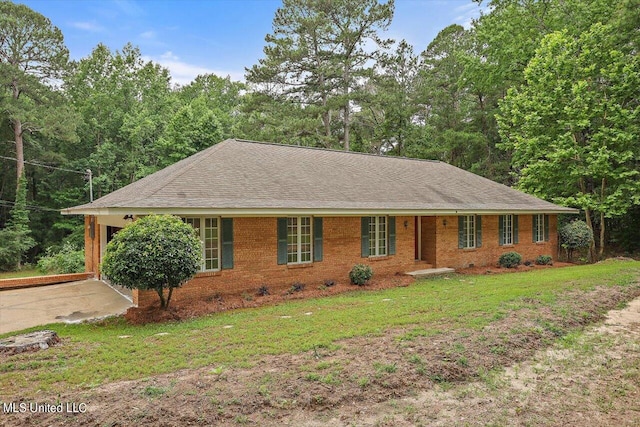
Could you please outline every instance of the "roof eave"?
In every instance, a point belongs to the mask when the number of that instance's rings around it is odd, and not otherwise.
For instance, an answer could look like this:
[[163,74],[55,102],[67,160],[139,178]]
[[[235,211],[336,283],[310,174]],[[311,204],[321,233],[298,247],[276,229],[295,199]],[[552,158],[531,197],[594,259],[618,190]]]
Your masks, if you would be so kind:
[[77,206],[79,207],[65,209],[60,212],[64,215],[137,215],[160,214],[191,215],[204,215],[234,217],[266,217],[289,216],[362,216],[379,215],[402,216],[451,216],[476,214],[481,215],[526,214],[579,214],[578,209],[560,207],[540,209],[412,209],[377,209],[347,208],[342,209],[330,208],[172,208],[168,207],[150,208],[129,208],[125,207],[95,208],[87,206]]

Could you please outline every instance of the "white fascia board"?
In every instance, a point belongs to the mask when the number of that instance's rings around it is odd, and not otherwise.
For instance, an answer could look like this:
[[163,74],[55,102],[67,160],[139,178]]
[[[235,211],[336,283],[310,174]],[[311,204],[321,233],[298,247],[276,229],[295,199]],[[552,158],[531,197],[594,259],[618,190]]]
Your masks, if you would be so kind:
[[61,210],[63,215],[134,215],[165,214],[203,216],[240,217],[271,217],[294,216],[320,216],[324,217],[359,216],[375,216],[379,215],[400,216],[453,216],[474,214],[479,215],[530,214],[577,214],[580,210],[567,208],[537,210],[533,209],[521,210],[468,210],[440,209],[436,210],[424,209],[310,209],[299,208],[297,209],[285,208],[243,209],[233,208],[216,209],[211,208],[95,208],[71,209]]

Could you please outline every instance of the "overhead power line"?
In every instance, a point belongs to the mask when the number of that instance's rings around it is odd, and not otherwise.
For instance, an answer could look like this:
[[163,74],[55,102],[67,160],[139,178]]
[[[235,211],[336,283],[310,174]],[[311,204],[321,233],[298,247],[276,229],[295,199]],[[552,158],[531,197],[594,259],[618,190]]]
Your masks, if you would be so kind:
[[[24,163],[26,164],[43,167],[55,170],[59,170],[63,171],[70,172],[82,175],[87,175],[86,171],[80,171],[62,168],[45,164],[41,163],[26,161],[25,159]],[[17,161],[17,159],[12,157],[0,156],[1,159],[16,161]]]
[[[45,211],[60,212],[60,209],[57,209],[40,206],[34,205],[30,205],[26,204],[25,207],[30,210],[40,210]],[[0,199],[0,206],[7,206],[11,207],[15,206],[16,203],[11,201],[5,200]]]

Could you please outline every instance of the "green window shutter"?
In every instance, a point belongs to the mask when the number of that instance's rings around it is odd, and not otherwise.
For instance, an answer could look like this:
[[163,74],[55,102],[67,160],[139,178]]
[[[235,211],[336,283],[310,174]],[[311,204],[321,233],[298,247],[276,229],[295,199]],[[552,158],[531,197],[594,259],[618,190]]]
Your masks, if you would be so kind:
[[519,242],[518,231],[519,233],[518,216],[519,215],[513,215],[513,242],[514,244],[518,244]]
[[314,250],[313,261],[315,262],[322,261],[323,257],[323,217],[313,217],[314,239],[314,243],[313,252]]
[[544,239],[545,241],[549,241],[549,215],[545,214],[544,217]]
[[396,217],[388,217],[389,239],[389,252],[388,250],[389,255],[395,255],[396,253]]
[[370,217],[361,217],[361,257],[369,257],[369,223]]
[[536,243],[536,233],[538,216],[536,215],[532,215],[532,242]]
[[504,244],[504,215],[500,215],[499,218],[499,231],[498,229],[499,235],[499,246],[503,246]]
[[222,239],[222,254],[221,269],[232,269],[234,265],[233,250],[233,218],[222,218],[221,222],[222,224],[222,231],[221,235]]
[[461,248],[460,249],[465,247],[465,243],[464,222],[464,216],[459,216],[458,219],[458,248]]
[[287,218],[277,218],[277,260],[278,264],[287,264]]
[[477,217],[476,215],[476,247],[479,248],[482,246],[482,217],[478,215]]

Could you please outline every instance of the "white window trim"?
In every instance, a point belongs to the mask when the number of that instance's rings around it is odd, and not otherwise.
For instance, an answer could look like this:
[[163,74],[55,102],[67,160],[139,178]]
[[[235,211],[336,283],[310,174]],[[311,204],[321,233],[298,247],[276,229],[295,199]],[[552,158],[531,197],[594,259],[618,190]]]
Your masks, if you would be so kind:
[[537,227],[535,231],[535,243],[541,243],[545,242],[545,228],[544,230],[545,222],[544,220],[545,216],[544,214],[536,214],[537,222],[536,220],[537,226]]
[[[313,262],[314,231],[313,228],[313,217],[309,216],[299,216],[295,217],[287,217],[287,265],[305,264],[309,264]],[[297,239],[296,244],[297,248],[296,255],[298,261],[293,262],[289,262],[288,258],[289,258],[288,244],[289,220],[291,218],[297,218],[297,228],[296,233]],[[309,218],[310,242],[309,261],[301,261],[302,257],[302,218]]]
[[[221,217],[211,216],[182,216],[183,222],[187,219],[199,219],[200,223],[199,234],[199,239],[201,243],[201,249],[202,263],[200,267],[200,272],[211,272],[220,271],[222,262],[221,233]],[[218,268],[214,269],[206,269],[206,254],[205,239],[206,233],[205,229],[206,219],[216,219],[218,233],[217,242],[218,258],[217,256],[218,264]]]
[[[389,246],[389,221],[387,216],[370,216],[369,219],[369,226],[371,231],[371,225],[374,224],[374,231],[373,235],[374,239],[374,245],[372,249],[371,243],[371,233],[369,230],[369,257],[381,257],[388,256]],[[385,234],[384,239],[380,239],[380,218],[384,218],[385,230]],[[384,248],[380,247],[380,240],[384,240]],[[371,253],[371,249],[375,250],[373,254]],[[384,250],[384,253],[381,253],[381,249],[385,249]]]
[[514,217],[511,213],[503,216],[503,245],[514,245]]
[[463,220],[464,232],[464,244],[463,249],[476,249],[476,215],[465,215]]

